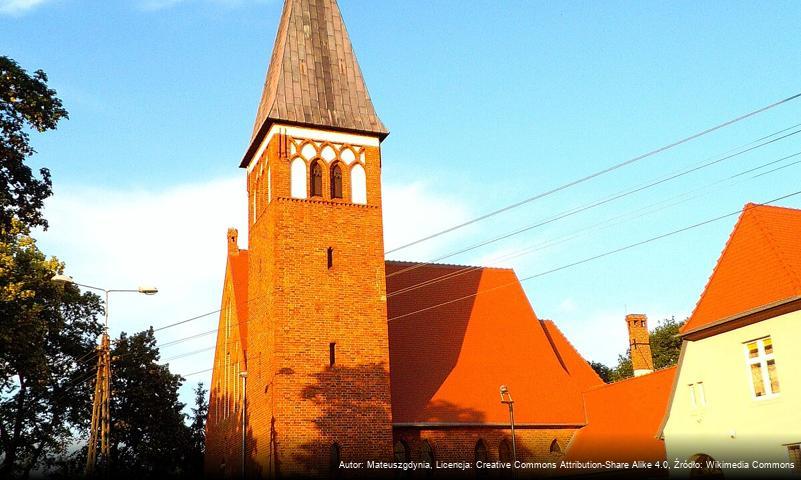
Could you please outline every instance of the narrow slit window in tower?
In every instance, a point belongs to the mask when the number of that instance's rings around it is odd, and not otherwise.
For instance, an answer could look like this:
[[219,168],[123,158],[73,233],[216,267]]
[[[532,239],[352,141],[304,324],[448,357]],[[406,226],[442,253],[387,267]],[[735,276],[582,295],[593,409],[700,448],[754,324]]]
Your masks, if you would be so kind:
[[340,199],[343,198],[342,177],[342,172],[341,167],[337,164],[335,164],[331,172],[331,197]]
[[318,161],[313,161],[311,169],[311,197],[322,197],[322,169]]

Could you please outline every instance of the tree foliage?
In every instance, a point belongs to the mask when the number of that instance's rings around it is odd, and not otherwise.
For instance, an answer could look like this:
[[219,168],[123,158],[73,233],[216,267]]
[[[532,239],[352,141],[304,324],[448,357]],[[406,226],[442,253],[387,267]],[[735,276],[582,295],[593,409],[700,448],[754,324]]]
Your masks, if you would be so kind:
[[55,258],[47,258],[38,248],[21,223],[15,220],[0,242],[0,458],[0,477],[25,476],[31,471],[48,463],[64,451],[75,429],[85,428],[90,414],[91,383],[96,363],[95,346],[101,328],[96,318],[102,311],[99,297],[90,293],[82,293],[77,287],[56,285],[50,279],[55,273],[62,273],[64,265]]
[[48,87],[46,74],[41,70],[37,70],[31,75],[13,60],[5,56],[0,56],[0,234],[7,234],[12,227],[12,220],[16,218],[26,227],[47,227],[47,223],[41,212],[44,200],[52,194],[50,172],[45,168],[40,169],[38,179],[24,161],[35,153],[30,143],[26,129],[33,129],[40,132],[55,129],[58,122],[63,118],[68,118],[68,113],[62,106],[61,100],[56,97],[56,92]]
[[191,422],[189,427],[190,439],[190,448],[187,456],[186,469],[187,476],[190,478],[197,478],[202,476],[203,470],[203,463],[205,451],[205,426],[209,408],[208,399],[208,390],[205,389],[203,383],[199,382],[194,390],[195,396],[192,410]]
[[137,478],[159,478],[183,473],[190,449],[191,440],[190,430],[185,421],[183,410],[185,406],[178,398],[178,391],[183,381],[182,376],[171,373],[167,365],[159,364],[159,352],[152,329],[129,336],[123,332],[112,349],[111,450],[112,470],[115,474]]

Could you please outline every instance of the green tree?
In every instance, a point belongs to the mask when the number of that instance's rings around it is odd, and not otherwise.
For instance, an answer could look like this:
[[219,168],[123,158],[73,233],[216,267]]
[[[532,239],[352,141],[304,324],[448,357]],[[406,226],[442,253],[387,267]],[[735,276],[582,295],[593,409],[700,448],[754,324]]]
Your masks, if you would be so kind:
[[684,322],[677,322],[674,317],[662,320],[650,334],[650,340],[653,358],[654,366],[657,369],[665,368],[677,364],[682,342],[679,336],[679,331]]
[[159,352],[152,327],[148,330],[129,336],[123,332],[112,349],[111,448],[112,471],[118,476],[137,478],[158,478],[185,473],[192,440],[183,410],[185,406],[178,398],[178,391],[183,381],[182,376],[170,373],[168,366],[159,364]]
[[102,328],[96,319],[102,311],[99,297],[90,293],[83,293],[74,285],[55,285],[50,279],[54,274],[63,272],[64,265],[55,258],[48,258],[40,251],[22,223],[14,219],[5,236],[0,239],[0,459],[0,478],[26,476],[32,471],[47,464],[64,451],[75,430],[86,427],[91,410],[91,380],[94,376],[96,338]]
[[44,200],[52,194],[50,172],[44,167],[39,172],[41,178],[37,178],[25,163],[26,159],[36,153],[30,144],[26,128],[42,132],[56,128],[57,123],[63,118],[68,118],[68,113],[62,106],[61,100],[56,97],[56,92],[47,86],[47,76],[41,69],[30,75],[13,60],[5,56],[0,56],[0,235],[4,236],[10,234],[13,220],[17,218],[27,229],[39,226],[46,228],[47,224],[41,212]]
[[190,446],[187,458],[186,473],[189,478],[196,478],[202,476],[203,468],[203,462],[205,451],[205,426],[209,407],[207,398],[208,390],[205,389],[203,383],[199,382],[194,390],[195,396],[192,410],[191,422],[189,426],[190,440]]
[[612,381],[612,369],[606,365],[600,362],[590,361],[589,364],[602,380],[607,383]]

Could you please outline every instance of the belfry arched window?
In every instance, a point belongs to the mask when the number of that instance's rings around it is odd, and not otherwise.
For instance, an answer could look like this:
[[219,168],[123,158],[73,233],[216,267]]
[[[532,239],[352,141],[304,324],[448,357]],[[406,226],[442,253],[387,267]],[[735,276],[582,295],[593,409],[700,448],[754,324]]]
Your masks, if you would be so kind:
[[350,172],[351,192],[351,202],[357,204],[367,204],[366,179],[365,169],[358,163],[352,167]]
[[312,197],[322,197],[322,174],[323,176],[322,168],[319,161],[314,160],[311,165],[310,171],[311,179],[310,183],[311,191],[310,193]]
[[331,170],[331,198],[336,198],[340,199],[343,198],[342,170],[339,164],[335,164]]
[[291,189],[291,196],[294,198],[306,198],[307,194],[307,185],[306,181],[307,177],[306,164],[302,158],[295,158],[291,164],[291,173],[290,177]]

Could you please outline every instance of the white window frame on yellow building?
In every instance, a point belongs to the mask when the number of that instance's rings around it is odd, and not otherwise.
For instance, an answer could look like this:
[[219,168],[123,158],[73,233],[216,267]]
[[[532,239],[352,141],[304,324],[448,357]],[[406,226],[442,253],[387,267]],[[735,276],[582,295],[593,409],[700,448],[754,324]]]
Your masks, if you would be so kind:
[[[780,383],[778,379],[778,366],[776,365],[775,354],[772,338],[768,335],[763,337],[747,341],[743,343],[746,365],[746,372],[749,386],[751,391],[752,399],[761,401],[762,400],[775,398],[779,396],[781,390]],[[752,365],[759,365],[764,395],[757,395],[756,386],[753,381]],[[768,361],[772,361],[776,369],[775,374],[777,386],[777,391],[773,391],[768,365]],[[756,357],[751,357],[749,344],[756,344],[757,348],[757,353]],[[769,340],[772,348],[769,354],[765,352],[765,340]]]

